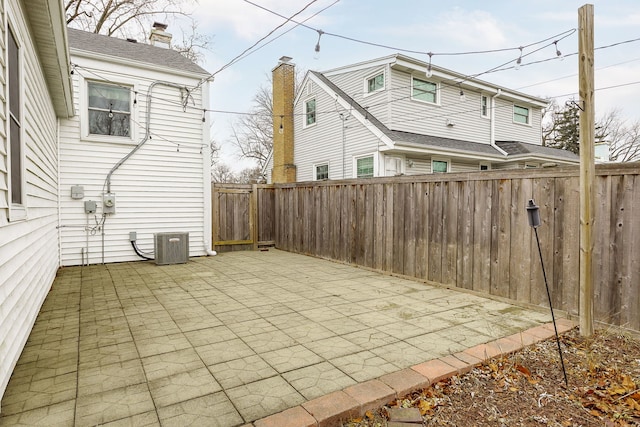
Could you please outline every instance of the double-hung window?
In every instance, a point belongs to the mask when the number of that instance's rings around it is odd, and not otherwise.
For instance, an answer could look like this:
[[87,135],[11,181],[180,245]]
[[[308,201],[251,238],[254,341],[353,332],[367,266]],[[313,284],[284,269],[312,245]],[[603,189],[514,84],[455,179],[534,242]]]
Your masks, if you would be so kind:
[[517,123],[528,124],[530,124],[530,112],[529,108],[516,105],[514,105],[513,114],[513,121]]
[[329,167],[328,163],[323,163],[325,164],[321,164],[315,165],[315,180],[327,180],[329,177]]
[[436,83],[431,82],[414,78],[412,78],[412,98],[414,99],[431,103],[437,103],[437,87]]
[[316,123],[316,102],[315,98],[311,99],[310,99],[305,102],[305,127],[308,126],[312,125]]
[[487,118],[489,113],[488,108],[488,97],[485,95],[481,95],[481,117]]
[[367,156],[365,157],[361,157],[356,159],[356,174],[357,178],[368,178],[374,176],[374,156]]
[[123,137],[131,138],[131,89],[123,86],[94,82],[88,82],[88,133],[91,135],[101,135]]
[[384,89],[384,74],[382,71],[381,73],[367,79],[367,93],[371,93],[380,90]]
[[23,204],[23,191],[22,186],[23,180],[22,153],[21,130],[22,126],[21,119],[21,94],[20,53],[18,44],[15,36],[9,27],[8,36],[8,74],[9,96],[9,137],[10,159],[11,199],[12,204],[20,205]]

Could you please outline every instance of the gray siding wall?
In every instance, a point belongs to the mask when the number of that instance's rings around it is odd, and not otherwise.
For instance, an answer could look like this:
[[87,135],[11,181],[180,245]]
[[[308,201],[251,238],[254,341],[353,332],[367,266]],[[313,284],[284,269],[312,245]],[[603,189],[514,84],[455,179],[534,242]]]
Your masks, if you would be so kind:
[[[58,223],[57,196],[57,169],[56,118],[37,53],[30,34],[29,25],[23,18],[22,2],[11,0],[0,2],[0,64],[0,276],[0,398],[6,389],[10,376],[29,335],[41,306],[53,282],[59,263],[58,237],[56,227]],[[7,37],[5,15],[16,34],[21,49],[22,103],[22,123],[23,170],[25,187],[23,200],[26,211],[26,219],[10,221],[7,182],[8,171],[6,126],[6,71],[4,62]]]
[[529,125],[513,122],[513,110],[514,102],[506,99],[502,99],[498,97],[495,110],[496,124],[495,130],[496,134],[496,141],[518,141],[541,145],[542,143],[541,116],[541,110],[522,103],[515,102],[515,104],[530,108],[531,121]]
[[[73,61],[81,65],[73,76],[77,117],[61,121],[60,131],[61,149],[61,241],[63,265],[77,265],[81,263],[83,254],[88,252],[88,263],[107,262],[115,262],[141,260],[132,249],[128,232],[137,231],[138,245],[144,252],[153,252],[153,233],[176,231],[189,232],[190,256],[204,255],[204,240],[205,208],[205,197],[210,194],[209,179],[204,183],[203,169],[208,155],[203,136],[206,123],[202,123],[202,89],[191,93],[192,101],[184,112],[179,89],[162,85],[154,86],[151,113],[151,138],[111,176],[111,191],[116,195],[116,214],[107,216],[104,226],[104,247],[102,231],[86,232],[84,226],[95,227],[101,218],[105,179],[111,168],[134,148],[144,135],[146,120],[146,95],[152,81],[159,80],[194,86],[196,79],[175,76],[120,65],[116,66],[72,56]],[[133,84],[137,93],[137,102],[132,111],[132,126],[137,134],[129,143],[123,143],[107,138],[101,141],[85,138],[81,123],[85,110],[86,87],[83,79],[94,80],[100,78],[123,84]],[[83,200],[73,200],[70,193],[72,185],[83,185],[85,196]],[[97,201],[98,209],[96,214],[84,214],[84,200]]]
[[[354,156],[376,153],[381,142],[354,117],[350,115],[348,110],[342,110],[336,111],[336,101],[314,83],[312,87],[312,95],[302,94],[294,108],[294,119],[296,123],[294,135],[295,144],[294,159],[297,169],[297,181],[309,181],[314,179],[314,164],[329,163],[329,179],[342,179],[344,170],[344,178],[353,178],[353,168]],[[304,128],[304,104],[306,100],[316,97],[316,108],[318,112],[316,125]],[[340,112],[346,118],[344,132],[345,150],[343,156],[343,122],[340,117]]]

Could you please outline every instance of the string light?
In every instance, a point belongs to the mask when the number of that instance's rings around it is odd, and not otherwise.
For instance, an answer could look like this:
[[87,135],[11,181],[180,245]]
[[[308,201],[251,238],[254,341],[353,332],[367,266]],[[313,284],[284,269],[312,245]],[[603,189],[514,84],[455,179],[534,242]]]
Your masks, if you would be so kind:
[[314,49],[315,53],[314,58],[317,59],[318,59],[320,51],[320,41],[321,37],[324,33],[324,31],[319,29],[317,30],[316,30],[318,34],[318,39]]
[[206,121],[206,114],[207,110],[205,109],[203,109],[203,111],[202,122],[205,123]]
[[553,42],[555,43],[554,44],[556,51],[556,56],[560,57],[562,54],[560,50],[558,48],[557,43],[558,45],[558,40],[557,40]]
[[459,97],[459,98],[461,102],[465,102],[466,100],[466,96],[463,90],[461,89],[460,88]]
[[428,64],[426,75],[427,78],[431,78],[432,76],[432,65],[431,63],[433,54],[432,52],[428,52],[429,61]]
[[518,70],[519,70],[522,60],[522,55],[523,47],[520,47],[520,54],[516,61],[515,69]]
[[283,117],[285,116],[281,115],[280,116],[280,121],[279,130],[279,134],[283,134],[284,133],[283,122]]

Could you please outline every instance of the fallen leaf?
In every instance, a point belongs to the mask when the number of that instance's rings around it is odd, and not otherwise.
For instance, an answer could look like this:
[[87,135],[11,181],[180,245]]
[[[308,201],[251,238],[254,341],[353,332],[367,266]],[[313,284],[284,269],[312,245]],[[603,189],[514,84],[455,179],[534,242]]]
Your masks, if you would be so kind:
[[425,415],[433,409],[433,405],[429,401],[421,400],[418,406],[421,414],[421,415]]
[[372,420],[374,417],[373,413],[370,411],[366,411],[365,414],[366,418],[369,418],[367,419]]
[[529,369],[524,366],[520,365],[516,365],[515,368],[522,373],[527,377],[531,377],[531,373]]

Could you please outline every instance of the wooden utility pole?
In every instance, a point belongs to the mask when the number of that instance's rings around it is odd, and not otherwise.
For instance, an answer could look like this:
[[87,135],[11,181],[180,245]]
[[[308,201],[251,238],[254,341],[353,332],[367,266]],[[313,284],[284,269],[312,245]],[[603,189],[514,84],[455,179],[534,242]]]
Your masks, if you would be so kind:
[[594,86],[594,5],[586,4],[578,9],[579,33],[579,93],[581,110],[579,131],[580,139],[580,300],[580,334],[587,337],[593,335],[593,270],[592,266],[593,246],[594,200],[594,178],[595,174],[594,155],[595,115]]

